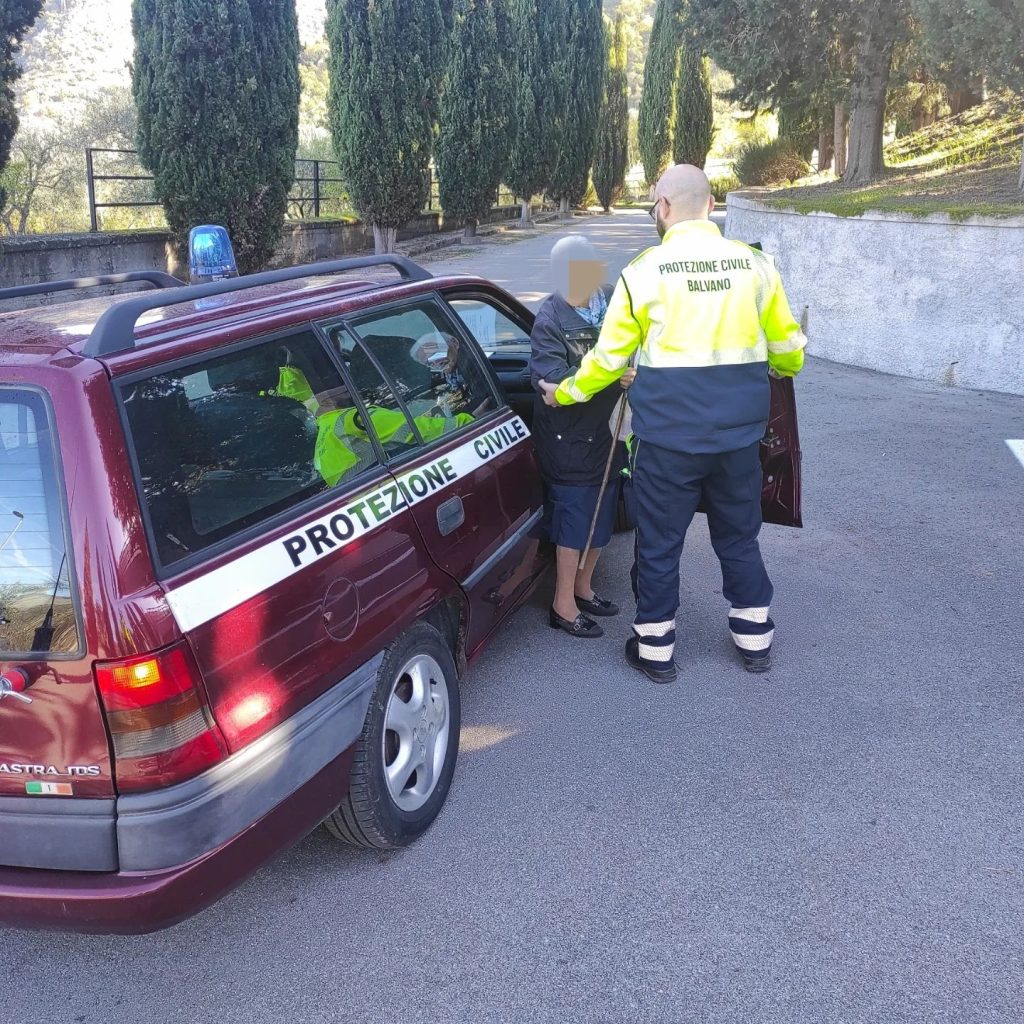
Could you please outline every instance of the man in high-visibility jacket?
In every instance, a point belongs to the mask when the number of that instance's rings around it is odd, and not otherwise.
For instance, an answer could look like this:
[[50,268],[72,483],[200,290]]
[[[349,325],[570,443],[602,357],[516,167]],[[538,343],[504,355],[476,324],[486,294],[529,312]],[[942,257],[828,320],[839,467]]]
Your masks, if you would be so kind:
[[[339,387],[316,396],[304,372],[291,364],[280,367],[278,385],[270,394],[292,399],[303,404],[316,420],[317,436],[314,453],[314,466],[329,486],[335,487],[342,478],[355,469],[362,470],[377,463],[376,452],[362,415],[354,405],[347,387]],[[417,445],[419,442],[402,410],[391,410],[376,406],[366,406],[375,436],[387,452],[395,446]],[[416,427],[424,441],[432,441],[473,421],[471,414],[439,415],[431,413],[413,417]]]
[[732,637],[748,671],[763,672],[769,669],[774,628],[768,609],[774,592],[759,551],[761,476],[758,446],[766,428],[770,404],[769,372],[792,377],[802,369],[805,339],[791,311],[778,273],[769,258],[742,243],[725,240],[709,218],[714,205],[707,177],[696,166],[680,165],[668,169],[657,184],[652,211],[663,243],[644,252],[622,271],[598,342],[574,375],[557,384],[540,383],[546,403],[584,402],[619,379],[639,349],[636,379],[629,393],[635,438],[631,464],[637,519],[633,588],[638,604],[633,634],[626,644],[627,661],[658,683],[675,680],[675,618],[679,601],[679,564],[687,529],[703,498],[713,547],[721,563]]

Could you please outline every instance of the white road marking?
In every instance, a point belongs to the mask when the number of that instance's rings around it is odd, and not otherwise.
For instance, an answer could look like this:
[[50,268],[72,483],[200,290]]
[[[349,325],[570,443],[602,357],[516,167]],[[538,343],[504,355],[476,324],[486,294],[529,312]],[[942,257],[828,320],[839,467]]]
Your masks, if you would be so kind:
[[1019,462],[1024,466],[1024,439],[1007,439],[1006,443]]

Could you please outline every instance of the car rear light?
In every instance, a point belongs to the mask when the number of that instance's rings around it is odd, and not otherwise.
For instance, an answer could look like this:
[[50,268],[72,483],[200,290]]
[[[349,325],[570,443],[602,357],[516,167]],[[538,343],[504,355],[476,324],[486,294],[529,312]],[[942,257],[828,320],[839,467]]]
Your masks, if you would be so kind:
[[203,698],[199,671],[186,644],[182,643],[161,652],[123,660],[95,663],[95,674],[113,743],[117,784],[120,791],[139,791],[184,781],[222,760],[227,754],[227,747]]

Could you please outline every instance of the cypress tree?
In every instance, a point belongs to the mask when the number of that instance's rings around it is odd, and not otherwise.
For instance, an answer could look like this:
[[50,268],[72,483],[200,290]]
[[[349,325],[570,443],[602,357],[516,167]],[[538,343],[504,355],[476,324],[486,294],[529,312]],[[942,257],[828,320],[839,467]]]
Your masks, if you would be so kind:
[[714,138],[714,122],[710,67],[710,60],[693,45],[687,44],[682,48],[676,95],[673,143],[673,162],[678,163],[692,164],[703,169]]
[[522,224],[530,223],[530,199],[550,186],[559,154],[566,85],[562,70],[565,53],[560,41],[568,30],[560,0],[510,0],[510,23],[513,54],[510,64],[510,93],[512,98],[515,132],[512,136],[506,183],[523,202]]
[[679,67],[681,35],[681,0],[658,0],[644,70],[644,84],[639,111],[638,130],[638,142],[647,182],[653,185],[668,164],[671,152],[675,110],[674,97]]
[[464,227],[467,238],[475,234],[475,227],[489,212],[504,173],[507,157],[507,74],[498,35],[498,22],[495,7],[505,0],[457,0],[452,9],[454,20],[445,88],[441,101],[441,122],[435,158],[439,179],[441,207],[447,220]]
[[154,195],[163,204],[178,256],[183,259],[189,228],[204,221],[224,224],[230,231],[241,273],[251,272],[266,264],[280,239],[289,191],[294,178],[294,161],[298,138],[298,31],[294,4],[266,0],[133,0],[133,28],[136,46],[132,86],[139,117],[138,146],[141,162],[154,174]]
[[604,209],[608,211],[617,200],[624,185],[628,162],[629,111],[628,106],[628,56],[623,15],[619,12],[616,16],[608,50],[608,61],[605,76],[604,102],[599,125],[597,149],[593,172],[595,190]]
[[267,214],[274,224],[283,224],[288,204],[288,195],[295,180],[295,160],[298,143],[301,84],[299,68],[300,43],[295,0],[249,0],[255,28],[258,80],[264,86],[254,94],[255,112],[260,128],[260,143],[266,154],[268,180],[271,184],[272,207]]
[[[0,173],[7,167],[14,138],[17,132],[19,121],[15,104],[13,85],[20,73],[15,58],[22,40],[34,23],[42,8],[42,0],[1,0],[0,5]],[[0,210],[6,205],[6,194],[0,186]]]
[[393,252],[399,229],[423,210],[430,194],[430,164],[438,115],[438,100],[444,67],[444,25],[438,0],[328,0],[327,36],[330,48],[328,109],[335,152],[354,207],[373,228],[377,252]]
[[559,201],[563,217],[568,215],[570,204],[577,204],[587,192],[591,167],[594,157],[603,90],[603,75],[606,51],[601,0],[567,0],[567,17],[568,39],[561,71],[566,88],[565,113],[559,156],[549,187],[550,194]]

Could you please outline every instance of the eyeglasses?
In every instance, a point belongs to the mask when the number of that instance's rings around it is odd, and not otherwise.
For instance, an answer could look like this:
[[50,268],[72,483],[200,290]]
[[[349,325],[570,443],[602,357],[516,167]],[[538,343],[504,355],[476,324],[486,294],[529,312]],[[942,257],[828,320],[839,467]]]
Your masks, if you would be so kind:
[[660,204],[664,201],[666,201],[664,195],[658,198],[648,210],[648,214],[653,221],[657,222],[657,211]]

